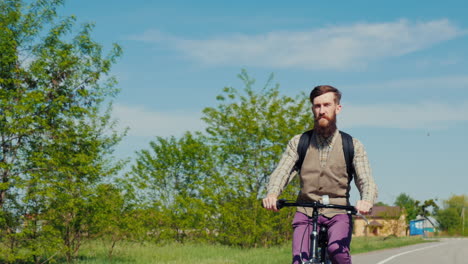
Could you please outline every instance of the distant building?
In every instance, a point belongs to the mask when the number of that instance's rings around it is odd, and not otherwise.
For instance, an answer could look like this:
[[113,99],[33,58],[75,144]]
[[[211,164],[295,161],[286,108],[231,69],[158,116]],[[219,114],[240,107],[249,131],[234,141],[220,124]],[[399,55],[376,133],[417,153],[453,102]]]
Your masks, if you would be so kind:
[[354,223],[353,236],[385,236],[394,235],[399,237],[407,235],[406,215],[400,207],[396,206],[374,206],[371,213],[365,216],[368,220],[368,224],[365,220],[358,216],[354,217]]
[[437,231],[439,224],[432,216],[425,217],[418,215],[415,219],[410,221],[410,235],[412,236],[416,235],[427,236],[433,236],[436,231],[437,233]]

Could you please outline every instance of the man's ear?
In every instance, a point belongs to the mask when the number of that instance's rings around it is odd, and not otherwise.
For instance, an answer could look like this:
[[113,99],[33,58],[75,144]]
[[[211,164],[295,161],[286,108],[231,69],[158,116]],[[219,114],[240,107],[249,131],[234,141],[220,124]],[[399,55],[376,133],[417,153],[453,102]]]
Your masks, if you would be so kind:
[[335,114],[339,114],[342,108],[342,105],[338,104],[340,105],[337,105],[335,112]]

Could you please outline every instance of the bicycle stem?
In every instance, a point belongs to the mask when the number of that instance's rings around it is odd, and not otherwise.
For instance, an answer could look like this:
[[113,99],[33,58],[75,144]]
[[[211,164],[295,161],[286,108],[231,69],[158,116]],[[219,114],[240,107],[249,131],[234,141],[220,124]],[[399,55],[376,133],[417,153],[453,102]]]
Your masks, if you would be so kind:
[[318,227],[317,222],[318,224],[318,208],[314,207],[316,208],[313,208],[313,212],[312,215],[313,219],[312,223],[313,223],[312,227],[312,231],[310,235],[310,240],[311,242],[310,247],[310,251],[312,256],[308,256],[312,259],[317,259],[318,245],[318,238],[317,240],[318,232]]

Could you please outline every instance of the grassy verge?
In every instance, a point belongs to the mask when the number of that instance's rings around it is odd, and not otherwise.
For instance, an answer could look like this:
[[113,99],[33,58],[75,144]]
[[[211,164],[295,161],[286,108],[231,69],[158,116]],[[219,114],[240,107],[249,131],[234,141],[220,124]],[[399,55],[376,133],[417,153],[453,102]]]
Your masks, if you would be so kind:
[[[107,255],[108,244],[98,241],[92,241],[83,246],[78,263],[83,264],[121,263],[148,264],[154,263],[169,264],[195,263],[200,264],[243,264],[266,263],[277,264],[290,263],[291,253],[290,243],[279,247],[248,249],[243,249],[223,246],[209,245],[185,244],[186,245],[174,244],[162,246],[147,243],[145,244],[125,242],[118,244],[114,251],[114,257],[110,260]],[[388,239],[378,238],[353,238],[352,246],[352,254],[356,254],[381,249],[398,247],[425,242],[422,238],[392,238]]]
[[286,263],[290,262],[290,248],[285,246],[283,247],[248,249],[244,249],[224,246],[191,244],[175,244],[160,246],[162,245],[146,244],[122,243],[115,251],[112,262],[106,255],[106,249],[101,242],[94,242],[86,244],[80,255],[80,260],[76,263],[83,264],[120,263],[151,264],[149,263],[174,264],[190,263],[209,264],[224,264],[243,263],[247,264],[254,263],[263,263],[263,261],[268,261],[265,263]]
[[425,240],[420,237],[389,237],[385,238],[379,237],[356,237],[352,239],[351,250],[353,254],[357,254],[372,251],[405,246],[421,243],[432,242],[429,240]]

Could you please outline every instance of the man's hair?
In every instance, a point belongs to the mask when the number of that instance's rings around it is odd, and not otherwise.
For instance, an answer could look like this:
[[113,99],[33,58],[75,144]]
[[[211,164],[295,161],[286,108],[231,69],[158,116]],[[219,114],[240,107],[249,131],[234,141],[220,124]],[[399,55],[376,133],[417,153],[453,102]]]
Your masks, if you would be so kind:
[[341,97],[341,92],[336,88],[332,86],[328,85],[321,85],[317,86],[311,91],[310,96],[310,101],[313,105],[313,100],[317,97],[322,95],[326,93],[333,92],[335,95],[335,103],[338,104],[340,103]]

